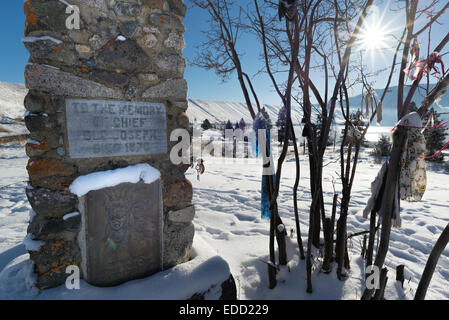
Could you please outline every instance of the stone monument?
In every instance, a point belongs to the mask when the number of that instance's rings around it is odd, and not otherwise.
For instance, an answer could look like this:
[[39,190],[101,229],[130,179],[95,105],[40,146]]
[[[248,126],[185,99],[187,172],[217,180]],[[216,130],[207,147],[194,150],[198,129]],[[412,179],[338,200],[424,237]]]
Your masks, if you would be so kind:
[[[65,283],[67,266],[76,265],[81,269],[83,278],[93,285],[104,286],[115,285],[131,279],[140,278],[189,260],[194,232],[193,224],[192,185],[184,176],[188,165],[170,163],[169,151],[176,142],[170,142],[170,132],[176,128],[188,128],[189,120],[185,113],[187,106],[187,84],[183,77],[186,64],[182,52],[185,45],[183,20],[186,8],[182,0],[27,0],[24,5],[26,15],[24,44],[30,53],[30,58],[25,70],[26,87],[30,90],[25,100],[26,113],[25,122],[32,136],[27,145],[29,184],[25,192],[35,213],[27,231],[43,244],[38,251],[30,251],[37,276],[37,286],[42,289],[54,287]],[[71,192],[70,186],[79,179],[97,173],[114,172],[138,165],[146,165],[159,174],[159,178],[149,183],[140,180],[92,190],[81,196]]]

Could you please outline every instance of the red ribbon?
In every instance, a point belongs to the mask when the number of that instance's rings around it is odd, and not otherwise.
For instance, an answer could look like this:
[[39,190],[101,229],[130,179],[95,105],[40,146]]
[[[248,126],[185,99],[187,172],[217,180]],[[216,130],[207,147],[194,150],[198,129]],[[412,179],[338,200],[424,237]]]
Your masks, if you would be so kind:
[[441,74],[444,75],[445,73],[444,63],[441,58],[438,52],[433,52],[426,60],[422,61],[418,60],[409,67],[403,70],[409,77],[411,69],[414,69],[413,75],[410,78],[413,80],[421,79],[424,74],[428,73],[433,70],[436,71],[432,75],[440,74],[440,71],[436,67],[437,63],[441,64],[442,72]]
[[449,145],[449,141],[444,145],[445,146],[433,155],[431,156],[426,156],[425,159],[430,159],[435,157],[439,154]]

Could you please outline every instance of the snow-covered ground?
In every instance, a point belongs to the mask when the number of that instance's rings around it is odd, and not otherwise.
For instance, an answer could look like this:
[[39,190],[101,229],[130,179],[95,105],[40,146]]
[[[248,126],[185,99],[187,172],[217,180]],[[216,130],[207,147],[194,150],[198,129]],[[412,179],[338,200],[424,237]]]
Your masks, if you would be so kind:
[[0,140],[2,137],[24,135],[29,133],[23,122],[23,117],[25,110],[23,103],[27,92],[27,90],[23,84],[0,82]]
[[[345,282],[337,280],[334,272],[327,275],[315,268],[313,281],[314,294],[305,294],[305,262],[299,259],[295,236],[288,239],[289,261],[288,267],[282,267],[278,276],[278,286],[273,290],[268,290],[267,268],[264,262],[268,260],[268,221],[260,218],[260,197],[261,163],[257,160],[236,160],[231,163],[210,157],[205,159],[206,172],[198,182],[196,172],[189,170],[186,175],[194,184],[194,201],[196,208],[195,226],[198,239],[202,238],[229,263],[237,284],[239,299],[359,299],[362,291],[364,262],[360,257],[361,237],[353,238],[350,244],[351,269]],[[61,287],[40,295],[34,290],[26,290],[25,282],[17,286],[17,279],[26,280],[31,268],[29,257],[23,243],[28,225],[30,208],[24,191],[28,177],[25,167],[28,159],[21,145],[2,145],[0,152],[0,298],[10,297],[55,299],[60,298],[117,298],[124,297],[134,290],[134,298],[151,299],[156,297],[138,289],[158,281],[155,276],[120,286],[111,292],[82,283],[83,290],[75,294],[69,294]],[[449,221],[449,201],[447,197],[449,186],[444,183],[449,170],[446,165],[432,165],[428,174],[428,189],[422,202],[416,203],[402,202],[402,229],[395,229],[392,234],[390,251],[387,257],[387,265],[390,270],[386,297],[390,299],[407,299],[412,298],[429,253],[438,236]],[[0,137],[27,134],[27,130],[23,123],[25,88],[22,84],[0,83]],[[370,194],[370,184],[382,164],[365,153],[361,158],[355,183],[347,232],[356,232],[368,229],[368,221],[362,218],[361,212]],[[238,103],[189,99],[188,117],[198,125],[206,118],[215,123],[230,120],[234,123],[242,118],[251,123],[245,103]],[[289,233],[294,226],[292,195],[295,165],[290,153],[284,168],[279,203],[280,212]],[[449,254],[447,248],[441,258],[426,298],[449,299]],[[299,191],[299,206],[303,239],[306,239],[308,224],[308,208],[310,201],[308,166],[305,156],[301,156],[301,179]],[[332,152],[330,147],[326,160],[325,175],[326,208],[329,215],[333,191],[332,181],[336,180],[338,192],[338,154]],[[374,142],[383,134],[389,134],[390,127],[371,125],[366,138],[370,142]],[[395,281],[395,266],[405,263],[407,280],[402,290]],[[203,140],[222,140],[220,132],[209,130],[203,133]],[[279,106],[264,105],[273,122],[277,119]],[[298,124],[302,116],[294,110],[292,116]],[[295,126],[297,137],[301,140],[302,127]],[[320,265],[320,252],[315,252],[316,266]],[[342,128],[335,128],[338,137]],[[2,295],[7,290],[8,296]]]
[[24,109],[23,102],[26,95],[27,91],[24,84],[12,83],[0,82],[0,119],[5,118],[17,119],[23,117]]
[[130,281],[115,287],[102,288],[93,286],[81,280],[79,284],[70,283],[79,287],[74,290],[69,290],[64,285],[40,292],[33,284],[35,277],[32,272],[33,266],[28,254],[23,254],[16,257],[0,272],[0,300],[4,299],[69,300],[182,300],[189,299],[195,293],[205,293],[205,300],[218,300],[222,294],[221,285],[224,281],[228,280],[230,271],[227,262],[199,236],[194,239],[191,258],[188,262],[158,273],[150,277]]
[[[351,266],[347,280],[343,282],[338,281],[334,273],[327,275],[315,269],[313,278],[314,290],[313,294],[306,294],[305,289],[305,261],[299,260],[295,236],[288,240],[289,254],[289,268],[282,268],[278,278],[278,286],[273,290],[268,289],[267,268],[262,261],[268,261],[268,236],[269,222],[260,218],[259,212],[261,164],[245,164],[244,160],[231,164],[222,164],[220,160],[209,158],[205,160],[206,172],[198,182],[192,172],[190,178],[195,188],[194,201],[197,211],[195,220],[197,233],[207,240],[230,264],[239,286],[239,299],[360,299],[364,275],[364,263],[360,256],[361,248],[361,237],[355,237],[349,243],[349,251]],[[447,197],[449,186],[444,182],[449,170],[441,166],[433,166],[428,175],[428,188],[422,201],[417,203],[401,202],[403,224],[401,229],[393,229],[386,264],[389,268],[389,280],[386,295],[386,299],[409,299],[413,297],[429,253],[439,235],[449,221],[449,201]],[[369,222],[362,217],[362,211],[370,195],[370,183],[380,168],[381,164],[365,153],[361,157],[355,182],[348,223],[348,234],[369,229]],[[281,216],[289,232],[295,225],[292,199],[295,165],[291,154],[285,164],[279,200],[279,208]],[[449,299],[449,249],[441,257],[427,296],[428,299]],[[308,207],[310,203],[308,164],[305,158],[301,155],[301,179],[298,196],[302,235],[305,240],[308,224]],[[324,163],[329,163],[324,170],[325,207],[330,215],[333,190],[332,181],[336,180],[339,192],[338,179],[339,163],[333,163],[339,155],[330,153]],[[395,282],[395,267],[400,264],[405,264],[406,268],[404,290]]]
[[[346,281],[337,281],[335,273],[325,274],[318,269],[321,259],[319,252],[315,252],[315,267],[313,279],[314,291],[311,295],[305,292],[305,261],[299,259],[295,236],[287,239],[289,258],[288,267],[281,267],[278,277],[278,286],[273,290],[268,289],[267,268],[264,262],[268,260],[269,222],[260,218],[261,161],[240,159],[230,163],[222,159],[205,157],[206,171],[198,181],[192,168],[186,173],[194,186],[195,221],[196,235],[203,239],[228,262],[237,284],[238,299],[360,299],[364,280],[364,263],[360,256],[361,246],[361,237],[355,237],[348,243],[351,266]],[[386,263],[389,268],[389,278],[386,294],[386,299],[409,299],[413,297],[429,253],[440,233],[449,221],[449,185],[445,183],[449,168],[444,165],[431,165],[428,172],[428,187],[422,201],[417,203],[401,202],[402,229],[393,229]],[[0,273],[12,260],[16,259],[0,281],[0,298],[2,290],[10,290],[9,295],[23,296],[25,284],[20,288],[7,286],[12,277],[24,278],[29,270],[28,256],[22,243],[26,235],[30,208],[24,192],[27,178],[26,165],[27,159],[23,146],[0,146]],[[370,184],[382,164],[364,152],[361,157],[355,182],[347,232],[352,233],[368,229],[369,222],[363,218],[361,213],[370,195]],[[292,194],[295,165],[290,153],[284,166],[279,202],[279,209],[289,234],[294,225]],[[440,259],[427,295],[427,299],[449,299],[449,250],[446,249]],[[301,180],[299,190],[299,209],[303,239],[306,239],[310,199],[308,165],[305,156],[301,156]],[[122,285],[112,295],[110,290],[94,288],[82,283],[82,289],[75,298],[116,298],[127,292],[135,285],[136,290],[156,281],[152,277]],[[325,204],[328,216],[330,212],[333,191],[332,180],[337,182],[336,190],[340,191],[337,173],[339,169],[338,154],[329,151],[325,159],[324,178]],[[69,298],[65,287],[60,287],[37,297],[35,291],[28,291],[28,298]],[[404,290],[395,280],[395,266],[405,263],[405,277]],[[135,292],[134,298],[155,298],[143,290]]]

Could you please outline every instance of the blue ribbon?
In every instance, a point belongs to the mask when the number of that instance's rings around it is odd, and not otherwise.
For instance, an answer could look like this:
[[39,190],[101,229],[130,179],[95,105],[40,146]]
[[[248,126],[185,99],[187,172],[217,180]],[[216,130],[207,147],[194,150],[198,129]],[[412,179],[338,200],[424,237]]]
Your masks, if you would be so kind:
[[[270,133],[267,126],[267,121],[260,113],[256,118],[253,125],[253,129],[256,135],[255,143],[253,142],[252,148],[256,156],[258,156],[260,151],[259,148],[259,138],[258,131],[261,127],[266,130],[267,148],[268,152],[269,152],[268,156],[270,157],[270,163],[272,163],[272,159],[270,137]],[[268,191],[266,181],[266,177],[262,171],[261,188],[261,218],[270,219],[270,203],[268,195]],[[273,183],[275,183],[275,176],[274,172],[272,176],[273,178]]]
[[[270,203],[267,190],[266,180],[266,176],[262,175],[262,179],[261,198],[261,218],[271,219],[270,218]],[[275,182],[275,174],[273,174],[273,185]]]

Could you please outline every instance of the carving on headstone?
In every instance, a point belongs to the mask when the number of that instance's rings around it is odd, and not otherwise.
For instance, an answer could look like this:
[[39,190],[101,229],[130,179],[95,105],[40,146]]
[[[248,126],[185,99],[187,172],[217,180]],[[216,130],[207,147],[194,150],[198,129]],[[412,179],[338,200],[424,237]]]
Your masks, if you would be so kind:
[[67,99],[66,104],[67,132],[69,148],[69,154],[71,158],[79,158],[138,155],[163,154],[167,152],[166,113],[164,104],[160,103],[118,101],[107,100]]
[[94,285],[103,286],[115,285],[125,281],[149,275],[158,271],[162,270],[162,200],[160,180],[157,180],[151,184],[137,183],[138,184],[127,183],[90,192],[83,197],[81,211],[85,230],[84,239],[79,239],[86,251],[83,263],[87,280]]

